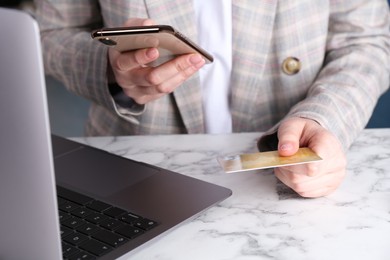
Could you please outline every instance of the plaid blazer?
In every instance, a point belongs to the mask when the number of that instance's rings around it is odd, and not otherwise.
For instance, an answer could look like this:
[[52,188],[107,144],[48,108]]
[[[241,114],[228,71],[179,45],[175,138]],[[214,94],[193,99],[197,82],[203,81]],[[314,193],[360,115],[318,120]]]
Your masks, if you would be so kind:
[[[313,119],[335,134],[346,149],[368,121],[378,98],[389,87],[390,55],[390,18],[387,0],[355,0],[351,1],[329,0],[271,0],[265,1],[233,0],[232,12],[233,26],[233,68],[231,78],[231,108],[234,132],[271,131],[285,118],[295,116]],[[89,37],[91,30],[99,27],[120,26],[130,17],[148,17],[160,24],[168,24],[174,26],[196,42],[197,36],[192,1],[184,0],[36,0],[37,18],[41,29],[46,73],[52,75],[62,81],[69,90],[92,101],[89,120],[86,129],[87,135],[113,135],[203,133],[204,127],[199,78],[195,75],[169,95],[147,104],[144,113],[126,119],[118,114],[107,86],[107,48]],[[302,66],[298,73],[289,76],[283,69],[283,63],[287,57],[298,58]]]

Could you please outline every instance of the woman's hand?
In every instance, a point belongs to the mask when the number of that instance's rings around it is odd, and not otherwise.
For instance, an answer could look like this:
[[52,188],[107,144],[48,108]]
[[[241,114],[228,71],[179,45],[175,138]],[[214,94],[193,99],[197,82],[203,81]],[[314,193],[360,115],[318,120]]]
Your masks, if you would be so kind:
[[280,155],[285,156],[290,156],[297,152],[299,147],[309,147],[323,159],[323,161],[313,163],[282,167],[275,169],[275,175],[285,184],[294,190],[303,197],[318,197],[327,195],[334,191],[341,184],[346,172],[346,158],[342,148],[339,142],[334,135],[325,129],[316,122],[312,120],[301,118],[292,118],[282,122],[278,130],[278,136],[279,140],[278,149]]
[[[119,86],[121,86],[125,94],[130,97],[138,104],[145,104],[159,98],[164,95],[172,92],[185,81],[197,72],[206,62],[200,54],[187,54],[176,57],[171,60],[156,67],[147,66],[149,63],[158,59],[159,53],[157,48],[151,48],[141,49],[133,51],[123,52],[122,53],[110,48],[108,53],[109,57],[109,61],[114,79]],[[127,21],[124,26],[153,25],[153,21],[149,19],[134,18]]]

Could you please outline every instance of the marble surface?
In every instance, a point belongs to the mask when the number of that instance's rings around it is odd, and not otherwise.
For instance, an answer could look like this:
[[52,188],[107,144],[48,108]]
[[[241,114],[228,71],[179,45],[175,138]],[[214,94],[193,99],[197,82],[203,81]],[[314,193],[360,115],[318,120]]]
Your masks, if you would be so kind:
[[233,196],[202,213],[191,221],[181,225],[136,253],[131,259],[187,259],[217,260],[244,259],[367,259],[390,259],[390,129],[365,129],[348,152],[347,176],[337,191],[326,197],[314,199],[305,199],[300,197],[276,179],[271,170],[260,170],[230,174],[223,173],[215,158],[220,155],[256,152],[256,141],[261,133],[246,133],[226,135],[184,135],[148,136],[78,138],[74,139],[132,159],[145,162],[227,187],[233,191]]

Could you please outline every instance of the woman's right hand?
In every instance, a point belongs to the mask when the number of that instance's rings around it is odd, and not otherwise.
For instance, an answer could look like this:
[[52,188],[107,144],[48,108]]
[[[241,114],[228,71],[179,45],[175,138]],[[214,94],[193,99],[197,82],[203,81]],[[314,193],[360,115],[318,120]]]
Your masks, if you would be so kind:
[[[198,71],[205,63],[204,58],[198,54],[189,54],[181,55],[156,67],[147,66],[147,64],[154,61],[160,56],[157,48],[148,48],[125,52],[119,52],[114,49],[110,48],[108,53],[110,66],[116,83],[121,86],[125,94],[131,98],[137,103],[142,105],[159,98],[164,95],[172,92],[185,81]],[[124,26],[154,25],[153,21],[149,19],[133,18],[127,21]]]

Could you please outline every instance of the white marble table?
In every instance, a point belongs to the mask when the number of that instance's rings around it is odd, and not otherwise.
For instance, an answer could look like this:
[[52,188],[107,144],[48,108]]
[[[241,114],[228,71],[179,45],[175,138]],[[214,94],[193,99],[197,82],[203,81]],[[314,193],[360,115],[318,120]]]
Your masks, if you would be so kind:
[[225,135],[189,135],[112,137],[80,138],[75,139],[129,158],[153,164],[230,188],[233,192],[232,196],[218,205],[204,212],[192,221],[182,225],[137,253],[132,259],[220,260],[249,259],[355,259],[390,259],[390,129],[370,129],[363,132],[348,152],[349,163],[347,176],[340,188],[330,196],[316,199],[305,199],[300,197],[278,181],[271,170],[261,170],[231,174],[223,173],[215,158],[223,154],[256,152],[256,141],[260,133],[249,133]]

